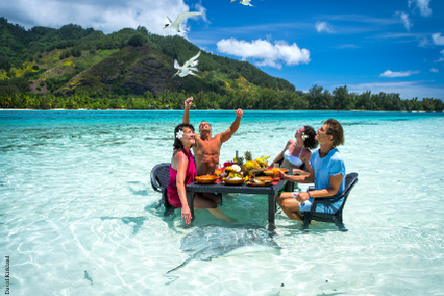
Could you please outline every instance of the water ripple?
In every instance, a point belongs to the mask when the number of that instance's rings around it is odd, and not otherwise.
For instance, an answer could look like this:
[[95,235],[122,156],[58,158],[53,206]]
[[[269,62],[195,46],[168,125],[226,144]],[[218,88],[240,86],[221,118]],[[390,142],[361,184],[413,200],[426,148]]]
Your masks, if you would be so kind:
[[[10,117],[2,117],[0,135],[0,241],[3,255],[10,256],[11,291],[18,295],[153,295],[176,294],[180,291],[197,291],[205,295],[220,291],[233,295],[436,295],[442,293],[444,254],[444,200],[441,195],[444,190],[444,162],[437,149],[444,144],[443,118],[438,116],[375,113],[289,112],[246,112],[239,131],[221,147],[221,162],[232,159],[236,152],[251,151],[254,156],[269,155],[273,158],[293,136],[296,129],[304,125],[319,128],[323,120],[333,116],[344,123],[346,144],[339,148],[345,159],[347,171],[358,171],[361,179],[350,195],[344,210],[344,221],[349,232],[339,232],[334,224],[315,222],[308,233],[301,231],[299,223],[291,221],[281,212],[276,215],[276,241],[282,248],[279,254],[264,252],[253,252],[215,258],[211,262],[193,261],[175,278],[164,277],[164,273],[182,262],[187,257],[179,251],[181,239],[194,228],[210,224],[224,225],[206,210],[197,208],[192,228],[186,228],[180,220],[180,209],[176,210],[176,216],[163,217],[163,206],[156,208],[161,195],[151,189],[149,177],[153,165],[171,160],[174,126],[180,121],[181,111],[163,112],[85,111],[13,113]],[[237,218],[239,224],[267,225],[267,196],[225,195],[222,210],[227,216]],[[224,132],[234,119],[234,112],[200,112],[191,112],[194,124],[206,119],[212,123],[214,133]],[[307,185],[299,184],[303,191]]]

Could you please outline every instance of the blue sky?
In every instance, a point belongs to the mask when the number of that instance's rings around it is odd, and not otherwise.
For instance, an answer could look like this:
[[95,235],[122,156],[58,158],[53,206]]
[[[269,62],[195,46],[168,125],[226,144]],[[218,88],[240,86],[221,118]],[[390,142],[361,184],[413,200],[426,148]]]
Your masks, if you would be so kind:
[[[125,27],[145,26],[151,32],[164,35],[180,34],[205,51],[237,59],[244,59],[271,75],[289,80],[299,90],[308,91],[315,83],[330,91],[339,86],[347,85],[349,91],[360,93],[364,91],[399,93],[403,99],[430,97],[444,99],[444,1],[433,0],[347,1],[315,0],[309,1],[293,0],[271,1],[251,0],[252,7],[241,5],[239,0],[232,3],[228,0],[134,0],[130,1],[118,0],[80,0],[76,1],[60,0],[15,0],[14,2],[0,1],[1,16],[7,18],[9,22],[18,23],[28,29],[34,26],[45,26],[57,28],[68,23],[72,23],[110,33]],[[202,11],[204,16],[183,21],[182,26],[187,32],[178,33],[170,29],[162,29],[165,23],[164,14],[173,20],[179,13],[187,11]]]

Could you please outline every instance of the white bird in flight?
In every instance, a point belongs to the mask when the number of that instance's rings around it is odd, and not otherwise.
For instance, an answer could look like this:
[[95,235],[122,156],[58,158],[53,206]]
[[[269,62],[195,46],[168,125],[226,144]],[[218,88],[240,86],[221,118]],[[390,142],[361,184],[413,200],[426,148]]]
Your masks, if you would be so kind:
[[165,16],[168,22],[163,29],[168,28],[174,29],[178,31],[176,32],[181,32],[181,30],[179,28],[180,24],[183,20],[183,19],[196,16],[201,16],[202,14],[202,12],[185,12],[180,14],[176,17],[176,18],[174,22],[173,22],[166,16]]
[[199,56],[201,52],[200,50],[197,55],[191,58],[184,63],[183,67],[196,67],[198,65],[198,61],[196,60]]
[[[241,4],[254,7],[254,6],[250,4],[251,0],[241,0],[240,3]],[[232,3],[236,1],[237,0],[231,0],[230,3]],[[261,0],[263,1],[265,0]]]
[[194,75],[200,77],[193,72],[194,71],[198,72],[198,69],[193,67],[188,67],[184,64],[181,68],[179,65],[176,59],[174,61],[174,68],[179,71],[173,75],[173,77],[177,75],[180,77],[184,77],[188,75]]
[[254,7],[254,6],[250,4],[250,1],[252,0],[241,0],[240,4],[241,4]]

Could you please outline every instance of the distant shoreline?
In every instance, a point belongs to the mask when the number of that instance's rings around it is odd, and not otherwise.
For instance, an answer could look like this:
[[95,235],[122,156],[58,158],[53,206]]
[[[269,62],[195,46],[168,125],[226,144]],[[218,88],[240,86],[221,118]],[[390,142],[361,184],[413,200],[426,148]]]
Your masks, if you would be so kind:
[[[67,109],[60,108],[52,109],[37,109],[15,108],[0,108],[0,111],[181,111],[185,109],[122,109]],[[368,110],[352,109],[350,110],[340,110],[339,113],[344,112],[389,112],[412,113],[444,113],[444,110],[440,111],[411,110]],[[307,111],[334,112],[338,113],[338,111],[333,109],[328,110],[316,109],[277,109],[273,110],[257,109],[244,109],[244,111],[264,111],[262,112],[271,111]],[[235,109],[191,109],[191,111],[232,111]]]

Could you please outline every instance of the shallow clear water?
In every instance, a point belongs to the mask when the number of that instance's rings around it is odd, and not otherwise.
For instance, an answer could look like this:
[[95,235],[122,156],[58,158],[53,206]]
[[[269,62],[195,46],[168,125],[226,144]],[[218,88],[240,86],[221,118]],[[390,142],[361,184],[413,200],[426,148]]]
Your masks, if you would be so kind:
[[[149,178],[150,170],[155,164],[170,161],[174,126],[181,121],[182,111],[0,111],[0,247],[1,265],[0,274],[4,274],[5,256],[9,256],[10,279],[9,288],[12,295],[211,295],[338,295],[436,295],[444,291],[444,198],[444,159],[441,154],[444,143],[444,114],[419,114],[384,112],[342,112],[300,111],[288,112],[246,111],[239,131],[222,146],[221,161],[232,159],[237,151],[250,150],[254,157],[277,154],[301,125],[313,125],[317,130],[327,118],[337,118],[344,125],[346,142],[340,149],[348,172],[359,172],[359,182],[350,195],[344,210],[345,225],[350,230],[342,234],[334,225],[318,222],[306,233],[299,231],[300,224],[290,221],[282,213],[276,214],[277,236],[274,241],[283,248],[279,251],[251,252],[221,256],[209,262],[194,260],[172,275],[164,276],[165,272],[175,267],[188,257],[180,251],[180,240],[195,227],[211,224],[226,225],[204,210],[197,210],[193,228],[185,228],[179,218],[163,218],[163,208],[155,209],[160,195],[151,189]],[[226,215],[237,219],[239,224],[257,224],[267,228],[267,196],[234,195],[225,198],[222,209]],[[192,111],[190,120],[197,127],[202,119],[212,123],[214,133],[224,132],[235,118],[235,111]],[[5,291],[5,280],[0,280],[0,291]]]

